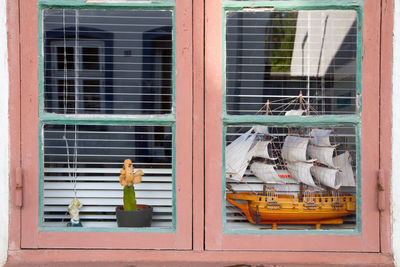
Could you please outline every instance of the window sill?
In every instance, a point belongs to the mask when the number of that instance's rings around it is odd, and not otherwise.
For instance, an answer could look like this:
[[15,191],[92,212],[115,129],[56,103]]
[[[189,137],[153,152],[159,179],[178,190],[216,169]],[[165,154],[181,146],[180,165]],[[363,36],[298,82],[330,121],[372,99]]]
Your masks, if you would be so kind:
[[379,253],[342,253],[298,252],[289,252],[233,251],[174,251],[136,250],[17,250],[15,251],[9,251],[6,267],[17,266],[97,266],[125,266],[133,264],[137,266],[189,266],[224,266],[264,266],[276,265],[292,266],[325,266],[329,263],[329,266],[394,266],[392,255]]

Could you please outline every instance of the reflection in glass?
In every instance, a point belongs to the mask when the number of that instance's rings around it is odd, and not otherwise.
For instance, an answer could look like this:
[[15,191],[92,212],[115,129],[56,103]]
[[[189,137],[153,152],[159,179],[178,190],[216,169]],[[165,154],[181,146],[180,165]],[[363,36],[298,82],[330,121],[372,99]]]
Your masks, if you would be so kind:
[[290,102],[290,98],[298,96],[301,92],[314,110],[321,114],[351,114],[356,112],[357,72],[357,13],[352,10],[326,10],[322,11],[287,11],[283,12],[273,11],[227,11],[226,28],[226,97],[227,113],[234,115],[254,115],[269,100],[273,109],[282,114],[282,105]]
[[[45,9],[43,13],[44,55],[44,104],[46,112],[69,114],[168,114],[172,112],[172,11],[148,10],[52,9]],[[63,85],[63,91],[59,90],[60,84]],[[59,99],[68,100],[65,104]],[[73,86],[70,81],[75,81]],[[68,87],[76,87],[72,90]]]
[[82,50],[82,59],[83,69],[86,70],[99,70],[100,68],[100,62],[99,58],[100,52],[98,47],[83,47]]
[[227,126],[226,137],[225,166],[227,210],[226,219],[228,229],[298,229],[354,229],[356,223],[355,219],[356,209],[356,152],[355,126],[310,127],[243,125],[243,126]]
[[75,108],[75,87],[74,85],[75,81],[73,80],[68,79],[68,80],[59,79],[58,81],[57,79],[58,101],[58,106],[61,108],[66,110],[66,113],[72,113],[72,112]]
[[43,226],[65,227],[69,218],[66,212],[68,205],[76,195],[83,204],[80,216],[84,227],[116,227],[115,214],[115,207],[122,204],[122,188],[119,183],[119,173],[125,159],[131,159],[135,169],[142,169],[144,173],[142,183],[135,186],[136,197],[139,204],[145,204],[153,206],[154,212],[152,226],[172,228],[172,130],[171,126],[144,125],[126,126],[80,125],[66,125],[46,124],[43,129],[44,133],[43,203]]

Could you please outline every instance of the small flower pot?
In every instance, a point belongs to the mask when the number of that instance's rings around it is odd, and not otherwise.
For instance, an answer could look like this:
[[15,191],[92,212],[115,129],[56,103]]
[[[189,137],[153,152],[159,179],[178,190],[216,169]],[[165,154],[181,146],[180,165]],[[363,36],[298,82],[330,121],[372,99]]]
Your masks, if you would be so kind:
[[123,206],[120,206],[116,207],[116,214],[118,227],[149,227],[151,226],[152,218],[152,213],[153,209],[151,206],[145,205],[137,205],[137,210],[135,211],[125,211],[123,210]]

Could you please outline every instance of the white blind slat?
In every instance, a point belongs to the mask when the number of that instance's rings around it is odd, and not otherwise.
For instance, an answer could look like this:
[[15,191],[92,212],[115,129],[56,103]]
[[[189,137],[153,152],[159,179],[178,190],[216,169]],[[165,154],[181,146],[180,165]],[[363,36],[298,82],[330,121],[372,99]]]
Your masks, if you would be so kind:
[[[116,191],[118,190],[105,190],[98,192],[91,190],[80,190],[76,193],[78,198],[88,198],[99,197],[100,193],[102,198],[122,198],[123,194],[122,190]],[[145,198],[169,199],[172,199],[172,193],[170,190],[166,191],[155,190],[151,190],[151,192],[147,191],[142,191],[138,190],[135,192],[136,198],[146,199]],[[44,197],[49,198],[74,198],[75,196],[73,190],[44,190]]]
[[[84,227],[101,228],[117,228],[117,222],[115,221],[83,221]],[[153,221],[151,225],[151,227],[161,228],[165,228],[167,229],[171,228],[171,223],[167,221]],[[54,221],[48,221],[50,222],[46,222],[46,226],[51,227],[66,227],[67,222],[65,221],[58,221],[52,222]]]
[[[95,206],[86,206],[86,205],[82,207],[81,212],[92,212],[90,213],[97,212],[102,213],[104,212],[111,213],[115,212],[115,206],[99,206],[101,205]],[[54,205],[50,206],[46,205],[45,207],[44,205],[44,212],[47,213],[65,213],[67,209],[67,205],[62,205],[58,206]],[[154,206],[153,208],[153,212],[158,213],[172,213],[172,207],[170,206],[171,207],[165,206],[167,207],[159,206]]]
[[[104,176],[82,176],[76,177],[76,181],[110,181],[114,182],[118,180],[117,175],[115,176],[108,176],[110,177]],[[142,178],[142,182],[144,183],[149,182],[172,182],[172,177],[170,176],[143,176]],[[71,180],[75,180],[75,178],[68,176],[46,176],[45,174],[44,179],[46,181],[60,181]]]
[[[78,173],[102,173],[113,174],[117,175],[118,178],[121,168],[115,168],[111,169],[107,168],[102,169],[98,168],[78,168],[76,171]],[[145,175],[148,174],[167,174],[171,175],[172,171],[171,169],[155,169],[157,168],[151,169],[141,168]],[[46,173],[68,173],[75,172],[75,168],[73,170],[66,168],[45,168],[44,171]]]
[[[123,204],[123,200],[119,198],[118,199],[108,198],[109,199],[101,198],[83,198],[81,200],[84,205],[111,205],[118,206]],[[172,206],[172,200],[170,199],[137,199],[137,203],[140,204],[152,205],[159,206]],[[44,205],[69,205],[72,199],[66,198],[45,198],[44,201]]]
[[[76,183],[76,190],[83,190],[87,189],[94,190],[121,190],[122,186],[117,182],[112,183],[106,182],[97,183],[83,182]],[[171,183],[141,183],[135,185],[135,190],[168,190],[172,190],[172,186]],[[55,189],[53,190],[67,189],[71,190],[74,188],[74,184],[70,182],[63,182],[51,183],[49,182],[44,185],[44,190]],[[98,193],[101,194],[101,192]]]
[[[83,220],[116,220],[116,216],[114,215],[91,215],[83,214],[79,217]],[[55,219],[67,221],[69,220],[69,216],[67,215],[48,215],[47,218],[50,219]],[[151,218],[155,221],[160,220],[171,220],[172,218],[171,216],[167,215],[155,215]]]

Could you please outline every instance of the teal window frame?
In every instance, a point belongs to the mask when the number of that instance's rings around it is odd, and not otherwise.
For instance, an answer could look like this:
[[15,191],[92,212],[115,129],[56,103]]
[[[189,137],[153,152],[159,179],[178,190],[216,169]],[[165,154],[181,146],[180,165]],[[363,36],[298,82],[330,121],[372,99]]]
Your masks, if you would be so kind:
[[[287,1],[277,0],[265,0],[259,1],[255,0],[243,1],[223,0],[222,21],[222,57],[223,71],[222,86],[223,90],[222,101],[222,160],[223,162],[221,184],[222,192],[221,197],[222,211],[222,228],[223,234],[231,235],[240,234],[246,234],[269,235],[273,234],[292,235],[300,234],[323,235],[361,235],[361,205],[362,201],[361,190],[361,115],[362,108],[361,101],[361,77],[362,55],[362,34],[363,12],[363,0],[291,0]],[[353,10],[357,12],[357,74],[356,83],[357,109],[355,114],[343,115],[325,115],[304,117],[292,116],[282,116],[234,115],[228,115],[226,107],[226,16],[226,12],[231,11],[238,11],[251,8],[255,9],[270,9],[276,11],[322,10]],[[354,229],[328,230],[294,230],[244,229],[229,229],[226,224],[226,207],[225,186],[226,182],[225,169],[225,152],[227,127],[236,125],[255,125],[278,126],[351,126],[355,127],[356,142],[356,203],[357,207],[356,212],[356,224]]]
[[[149,233],[177,233],[176,190],[176,110],[175,108],[176,98],[176,19],[175,0],[153,0],[149,3],[137,2],[89,4],[84,0],[38,0],[38,12],[39,16],[38,20],[39,74],[39,131],[38,135],[39,153],[39,196],[38,223],[40,231],[63,232],[126,232]],[[86,9],[116,9],[149,10],[170,10],[172,13],[172,38],[173,42],[172,49],[172,108],[170,114],[160,115],[91,115],[52,114],[44,112],[44,69],[43,46],[43,10],[47,8]],[[172,130],[172,228],[151,227],[141,228],[127,228],[123,227],[119,228],[83,227],[50,227],[42,225],[43,216],[44,162],[43,139],[44,137],[43,128],[45,124],[90,125],[118,125],[122,126],[145,125],[166,125],[171,126]]]

